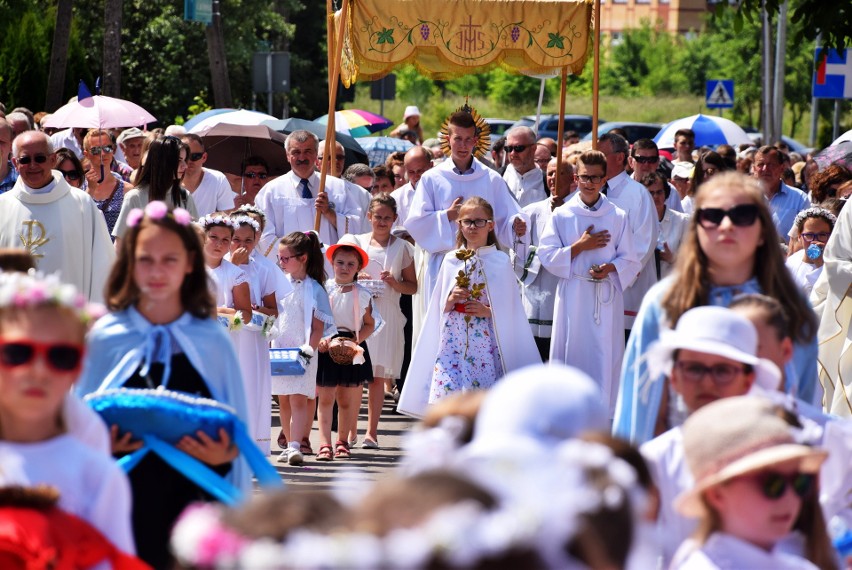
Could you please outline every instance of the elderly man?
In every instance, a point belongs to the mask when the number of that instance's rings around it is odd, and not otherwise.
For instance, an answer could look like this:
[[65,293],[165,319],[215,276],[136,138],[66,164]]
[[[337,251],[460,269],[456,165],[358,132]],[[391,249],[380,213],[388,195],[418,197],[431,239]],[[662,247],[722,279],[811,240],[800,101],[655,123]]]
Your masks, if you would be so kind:
[[320,213],[319,237],[324,244],[336,244],[340,236],[359,230],[361,212],[342,180],[332,176],[326,176],[324,192],[319,192],[320,177],[315,168],[319,142],[317,136],[307,131],[302,130],[291,133],[287,138],[286,151],[292,170],[268,184],[258,193],[255,204],[263,210],[267,217],[267,223],[260,241],[261,252],[273,259],[277,257],[276,241],[291,232],[313,230],[315,226],[315,214]]
[[542,360],[546,362],[549,357],[555,299],[553,295],[560,279],[542,266],[537,254],[539,241],[554,211],[563,205],[568,196],[576,189],[573,166],[565,160],[561,161],[559,173],[559,186],[556,185],[557,159],[553,158],[548,162],[546,175],[550,197],[523,207],[523,212],[530,217],[530,229],[528,235],[528,247],[518,252],[514,261],[515,269],[523,285],[523,304],[537,346]]
[[123,130],[118,137],[117,142],[123,154],[125,162],[131,169],[136,170],[141,167],[142,150],[145,137],[145,133],[136,127]]
[[14,167],[10,158],[12,149],[12,141],[14,137],[14,132],[11,126],[5,119],[0,119],[0,194],[7,192],[14,186],[18,178],[18,172]]
[[785,166],[783,152],[772,146],[762,146],[755,154],[752,168],[753,176],[760,182],[769,205],[774,215],[774,219],[780,240],[786,243],[798,212],[810,206],[809,200],[806,194],[802,191],[784,184],[781,179]]
[[188,133],[181,137],[182,142],[189,146],[189,152],[186,171],[182,180],[182,184],[191,194],[195,202],[200,218],[216,211],[225,211],[233,209],[235,196],[225,175],[217,170],[209,169],[204,167],[208,157],[203,141],[199,135]]
[[[473,154],[477,139],[475,121],[469,112],[459,111],[451,115],[448,122],[450,159],[423,174],[417,185],[405,226],[418,245],[429,253],[428,265],[425,271],[423,292],[425,296],[431,295],[444,254],[456,248],[457,221],[461,204],[470,196],[478,196],[490,203],[494,211],[495,232],[500,243],[512,246],[516,237],[526,235],[527,219],[499,175],[476,159]],[[536,171],[537,178],[541,180],[541,171]],[[532,148],[527,151],[532,155]]]
[[627,213],[630,229],[633,234],[633,245],[641,262],[639,275],[625,281],[632,284],[624,290],[624,309],[626,334],[631,329],[644,295],[657,280],[654,256],[658,234],[658,223],[653,202],[646,188],[628,176],[625,169],[629,152],[629,144],[621,135],[608,133],[599,137],[598,148],[607,157],[607,183],[602,191],[610,201]]
[[74,285],[92,301],[102,301],[103,289],[115,255],[105,220],[95,203],[86,193],[67,184],[61,173],[51,171],[56,163],[56,157],[48,135],[35,131],[27,131],[16,138],[12,145],[13,162],[20,176],[13,189],[0,196],[0,247],[24,248],[35,258],[38,269],[48,274],[59,272],[60,279]]
[[505,147],[509,163],[503,175],[504,180],[521,207],[546,198],[548,193],[545,187],[542,171],[536,167],[535,158],[535,151],[537,146],[535,133],[530,127],[514,127],[505,133],[507,141]]
[[398,217],[395,226],[405,226],[405,220],[407,219],[411,204],[417,184],[424,173],[432,167],[432,157],[430,152],[424,148],[419,146],[414,146],[405,153],[403,166],[406,183],[392,192],[391,196],[396,200]]

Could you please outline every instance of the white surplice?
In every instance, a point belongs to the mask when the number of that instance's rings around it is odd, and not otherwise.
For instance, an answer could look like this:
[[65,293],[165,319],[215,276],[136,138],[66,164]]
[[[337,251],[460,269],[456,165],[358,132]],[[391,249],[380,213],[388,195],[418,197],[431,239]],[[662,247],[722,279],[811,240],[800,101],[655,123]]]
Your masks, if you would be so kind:
[[[638,272],[639,263],[629,227],[627,214],[602,195],[594,211],[585,206],[580,198],[580,193],[576,193],[568,202],[554,212],[541,238],[538,252],[543,266],[560,278],[556,293],[550,359],[579,368],[599,382],[611,416],[614,410],[623,353],[624,303],[622,296],[624,288]],[[593,232],[607,230],[611,238],[606,247],[580,252],[573,260],[571,245],[579,239],[589,226],[594,226]],[[600,281],[594,280],[588,272],[593,264],[613,263],[617,271]]]

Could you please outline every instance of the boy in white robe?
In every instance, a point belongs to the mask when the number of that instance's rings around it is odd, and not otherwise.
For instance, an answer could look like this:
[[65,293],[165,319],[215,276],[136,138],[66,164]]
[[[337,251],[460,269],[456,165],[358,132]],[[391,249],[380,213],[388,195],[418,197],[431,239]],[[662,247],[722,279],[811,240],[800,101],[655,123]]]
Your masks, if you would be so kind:
[[639,256],[634,247],[626,213],[612,204],[600,192],[605,181],[606,157],[600,151],[587,151],[579,158],[576,179],[580,188],[564,206],[554,212],[541,238],[538,253],[544,268],[560,278],[556,293],[550,359],[577,367],[599,382],[612,418],[618,389],[618,381],[623,353],[624,308],[623,290],[634,278],[640,267]]

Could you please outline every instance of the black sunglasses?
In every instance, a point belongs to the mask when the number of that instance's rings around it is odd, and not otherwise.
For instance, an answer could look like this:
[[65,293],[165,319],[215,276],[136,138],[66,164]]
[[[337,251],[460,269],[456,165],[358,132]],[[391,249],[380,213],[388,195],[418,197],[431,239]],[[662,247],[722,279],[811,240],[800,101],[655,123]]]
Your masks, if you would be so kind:
[[26,156],[18,157],[17,160],[18,164],[27,165],[34,161],[39,164],[43,164],[48,160],[48,156],[44,154],[38,154],[31,156]]
[[710,229],[719,225],[725,217],[728,217],[733,225],[740,227],[748,227],[755,223],[759,212],[758,206],[754,204],[741,204],[727,210],[719,208],[700,208],[695,214],[697,222],[706,229]]
[[637,163],[646,164],[650,164],[655,163],[659,161],[659,157],[635,156],[634,159]]
[[258,178],[261,180],[266,180],[269,176],[265,173],[248,172],[244,174],[244,177],[250,179]]
[[80,179],[81,177],[78,171],[74,170],[64,170],[58,169],[62,174],[64,178],[71,181],[75,181]]
[[811,491],[814,487],[815,478],[813,474],[795,473],[787,475],[773,472],[766,472],[755,475],[754,478],[757,482],[763,495],[768,499],[773,500],[777,500],[783,497],[789,484],[795,494],[800,498],[805,498]]
[[203,157],[204,153],[205,152],[200,152],[198,153],[192,153],[188,155],[188,160],[195,162],[199,160]]
[[507,144],[503,149],[508,153],[515,152],[519,153],[523,152],[528,148],[534,145],[516,145],[512,146]]
[[51,344],[34,342],[25,340],[0,341],[0,368],[14,368],[32,363],[37,354],[44,356],[48,367],[56,372],[67,372],[76,370],[80,365],[83,354],[82,346],[64,343]]

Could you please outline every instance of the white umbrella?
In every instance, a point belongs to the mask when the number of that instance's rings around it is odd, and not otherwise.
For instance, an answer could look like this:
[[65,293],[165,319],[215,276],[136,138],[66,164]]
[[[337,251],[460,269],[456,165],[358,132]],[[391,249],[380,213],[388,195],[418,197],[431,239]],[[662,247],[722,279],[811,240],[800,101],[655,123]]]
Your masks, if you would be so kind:
[[843,142],[852,141],[852,129],[847,131],[841,135],[834,141],[832,142],[830,146],[835,146]]
[[263,121],[270,120],[276,120],[276,117],[263,113],[247,110],[239,110],[230,112],[218,114],[207,118],[201,121],[192,127],[189,132],[199,134],[218,124],[223,123],[234,125],[242,125],[246,126],[255,125],[260,125]]
[[664,126],[656,136],[654,140],[660,148],[674,148],[674,134],[681,129],[692,129],[695,134],[695,146],[714,146],[722,144],[728,144],[733,146],[741,144],[753,144],[745,131],[734,122],[721,117],[699,114],[673,121]]

